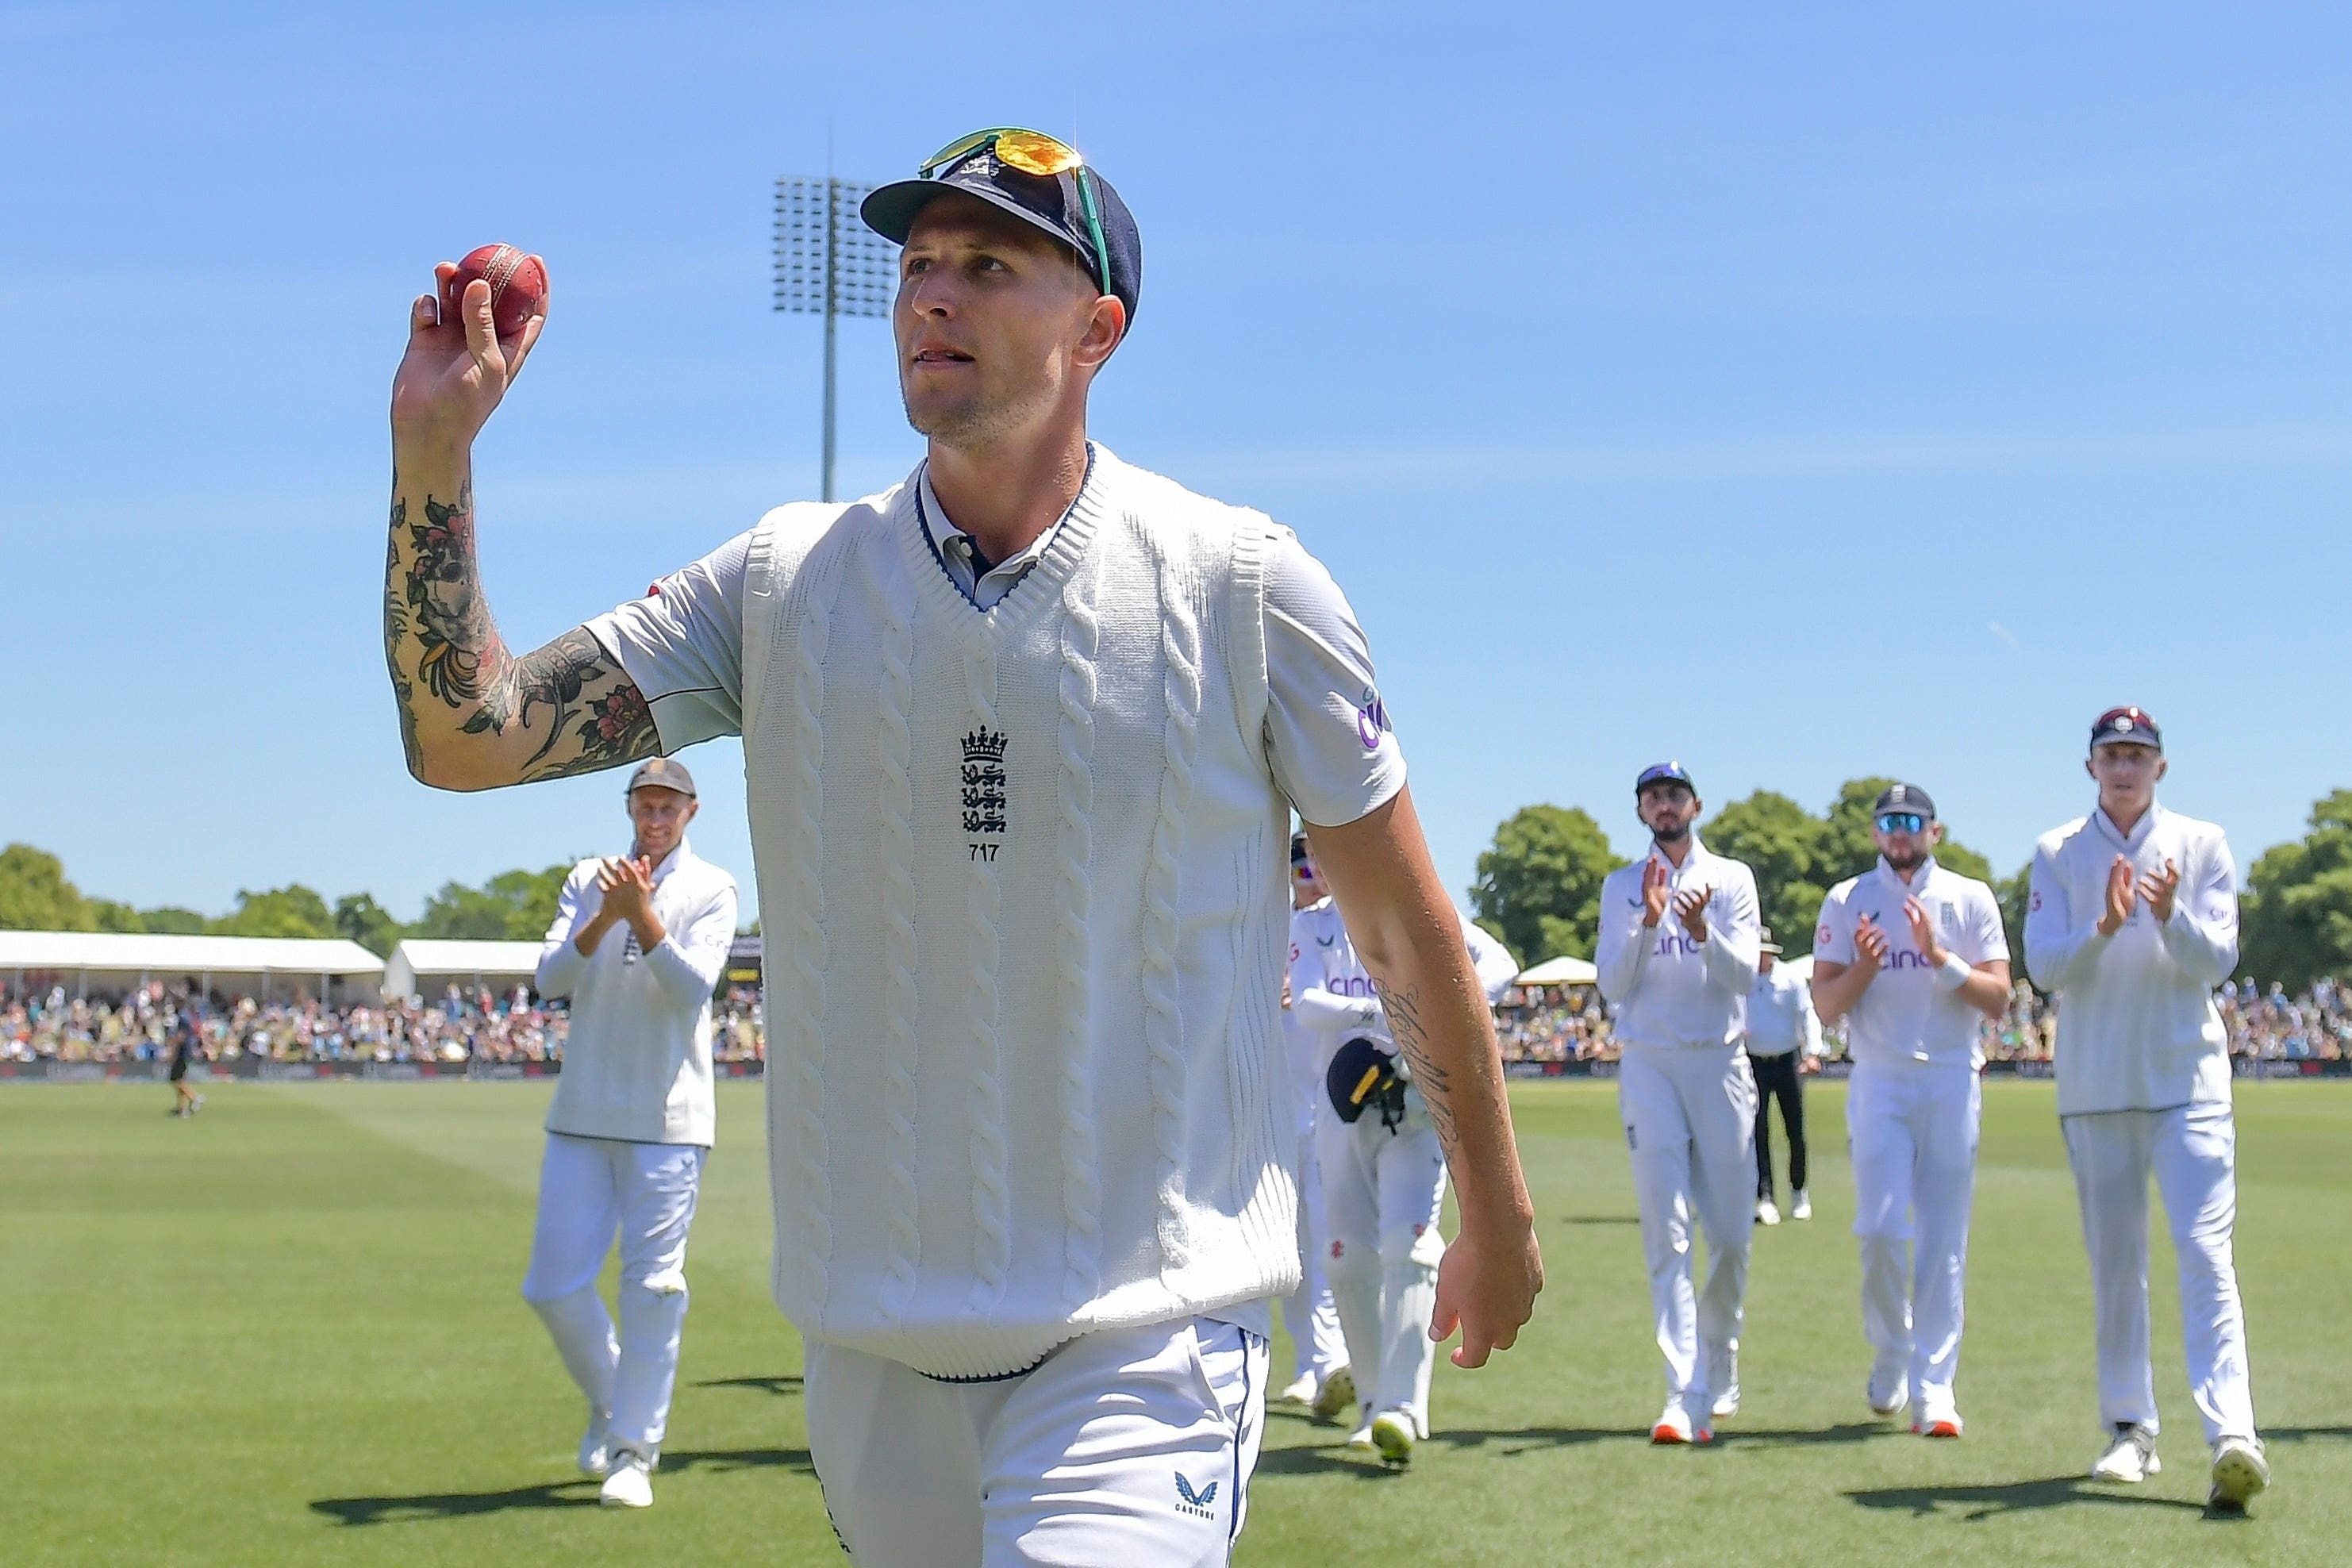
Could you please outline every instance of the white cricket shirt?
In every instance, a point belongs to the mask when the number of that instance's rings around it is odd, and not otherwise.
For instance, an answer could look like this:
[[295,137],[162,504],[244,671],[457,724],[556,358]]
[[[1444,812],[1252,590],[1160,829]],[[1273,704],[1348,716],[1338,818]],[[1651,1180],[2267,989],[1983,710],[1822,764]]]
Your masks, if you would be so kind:
[[2010,957],[1997,900],[1987,884],[1948,870],[1931,857],[1907,879],[1881,858],[1872,871],[1835,885],[1825,898],[1816,931],[1815,961],[1851,965],[1856,961],[1855,931],[1865,913],[1887,938],[1888,951],[1879,973],[1853,1005],[1847,1017],[1848,1054],[1857,1063],[1927,1062],[1981,1066],[1981,1013],[1966,1004],[1956,989],[1937,984],[1938,973],[1914,940],[1904,904],[1916,897],[1927,911],[1939,942],[1970,966]]
[[615,922],[591,954],[581,953],[573,934],[601,910],[597,859],[583,861],[568,876],[537,967],[536,984],[541,994],[572,999],[563,1065],[545,1122],[548,1131],[574,1136],[709,1147],[715,1132],[709,1003],[730,951],[737,923],[738,894],[731,876],[697,857],[685,839],[655,868],[651,904],[667,934],[651,952],[642,951],[626,921]]
[[1747,1023],[1747,1050],[1752,1058],[1778,1058],[1801,1050],[1808,1058],[1819,1058],[1822,1048],[1821,1027],[1811,998],[1810,983],[1777,961],[1769,973],[1759,973],[1750,989]]
[[[1676,868],[1654,844],[1648,856],[1612,873],[1603,882],[1596,959],[1599,987],[1613,1008],[1616,1037],[1628,1045],[1717,1047],[1739,1043],[1746,1030],[1747,1004],[1760,952],[1760,920],[1753,873],[1747,865],[1708,851],[1695,832],[1682,867]],[[1654,929],[1643,926],[1643,868],[1653,859],[1668,868],[1670,906]],[[1708,938],[1695,942],[1673,912],[1671,899],[1689,888],[1711,888],[1703,921]]]
[[[2031,978],[2060,998],[2055,1051],[2059,1114],[2168,1110],[2193,1103],[2229,1101],[2231,1094],[2226,1031],[2213,1000],[2213,989],[2235,970],[2238,952],[2238,910],[2233,858],[2221,827],[2153,805],[2126,836],[2100,810],[2054,830],[2039,840],[2032,869],[2024,942]],[[2118,854],[2129,861],[2136,878],[2160,874],[2168,858],[2181,875],[2171,921],[2159,923],[2144,900],[2137,900],[2128,921],[2111,937],[2097,933],[2110,868]]]

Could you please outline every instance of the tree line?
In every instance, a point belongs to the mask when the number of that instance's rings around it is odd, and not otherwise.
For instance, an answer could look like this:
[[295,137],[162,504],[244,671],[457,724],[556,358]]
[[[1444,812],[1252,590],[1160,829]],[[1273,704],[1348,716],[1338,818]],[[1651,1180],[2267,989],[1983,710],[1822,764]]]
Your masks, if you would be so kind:
[[345,894],[330,905],[322,894],[300,883],[259,891],[239,890],[235,910],[216,917],[173,905],[142,910],[120,901],[86,896],[68,879],[59,858],[28,845],[16,842],[0,850],[0,929],[234,935],[259,937],[348,938],[383,958],[404,938],[539,941],[555,917],[559,895],[572,863],[502,872],[474,887],[450,880],[426,900],[419,920],[404,924],[364,891]]
[[[1602,879],[1624,862],[1595,819],[1582,808],[1541,805],[1524,807],[1498,826],[1492,847],[1479,857],[1471,897],[1478,921],[1529,964],[1557,955],[1592,956]],[[2321,975],[2352,973],[2352,790],[2336,790],[2314,805],[2304,838],[2274,847],[2241,868],[2241,973],[2299,991]],[[1777,791],[1761,790],[1703,816],[1697,831],[1711,849],[1749,864],[1756,875],[1764,921],[1791,955],[1811,951],[1821,902],[1831,886],[1875,864],[1871,807],[1890,779],[1866,778],[1847,781],[1819,815]],[[1984,856],[1948,837],[1936,853],[1948,868],[1986,881],[1996,891],[2016,967],[2022,971],[2022,931],[2031,862],[1999,877]]]

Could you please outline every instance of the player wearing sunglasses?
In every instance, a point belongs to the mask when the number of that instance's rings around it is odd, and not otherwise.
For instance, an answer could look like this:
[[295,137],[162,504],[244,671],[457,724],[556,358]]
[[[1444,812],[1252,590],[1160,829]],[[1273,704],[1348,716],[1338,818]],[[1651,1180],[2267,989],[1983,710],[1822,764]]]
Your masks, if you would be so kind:
[[586,771],[730,732],[743,736],[750,824],[770,949],[769,1117],[777,1301],[803,1334],[809,1445],[837,1529],[861,1564],[1087,1563],[1145,1568],[1225,1560],[1264,1426],[1269,1300],[1297,1287],[1296,1131],[1281,1079],[1286,810],[1296,809],[1422,1090],[1461,1199],[1429,1324],[1469,1367],[1515,1342],[1542,1277],[1488,1010],[1416,818],[1363,636],[1339,588],[1287,529],[1129,466],[1088,437],[1088,393],[1134,323],[1142,274],[1139,229],[1113,185],[1057,138],[1000,127],[961,139],[864,204],[865,221],[903,247],[893,318],[900,393],[927,454],[901,484],[848,505],[789,505],[637,600],[517,658],[492,626],[476,561],[471,447],[544,323],[498,339],[488,288],[445,270],[412,308],[411,343],[394,386],[394,473],[385,643],[412,772],[438,787],[478,789]]
[[1873,1412],[1883,1416],[1913,1408],[1913,1432],[1954,1439],[1964,1430],[1954,1391],[1963,1328],[1966,1252],[1980,1119],[1981,1021],[2000,1015],[2011,999],[2010,957],[1997,900],[1988,885],[1939,866],[1932,853],[1944,836],[1932,799],[1916,785],[1896,784],[1881,792],[1873,813],[1878,865],[1832,888],[1823,901],[1814,951],[1813,999],[1824,1024],[1845,1018],[1853,1067],[1846,1106],[1862,1264],[1864,1326],[1874,1357],[1865,1391]]
[[[1656,1444],[1711,1443],[1715,1420],[1736,1415],[1739,1402],[1738,1349],[1753,1223],[1755,1081],[1745,1050],[1746,1010],[1761,949],[1759,904],[1751,868],[1706,849],[1694,831],[1704,805],[1678,762],[1644,769],[1636,781],[1636,811],[1654,840],[1644,858],[1611,873],[1602,885],[1596,960],[1599,987],[1612,1006],[1614,1033],[1622,1047],[1618,1098],[1633,1170],[1658,1345],[1665,1359],[1669,1398],[1651,1434]],[[1705,1233],[1710,1264],[1706,1281],[1695,1294],[1692,1265],[1694,1214]]]
[[2100,1416],[2106,1447],[2089,1472],[2095,1479],[2137,1483],[2159,1470],[2149,1340],[2147,1192],[2152,1173],[2174,1237],[2190,1389],[2210,1451],[2210,1503],[2239,1510],[2271,1480],[2252,1408],[2245,1324],[2233,1262],[2235,1128],[2226,1035],[2211,994],[2237,967],[2238,918],[2234,862],[2221,827],[2168,811],[2155,798],[2167,767],[2159,726],[2139,707],[2104,712],[2092,727],[2087,770],[2098,786],[2095,810],[2042,837],[2032,862],[2024,941],[2032,977],[2058,998],[2057,1103],[2076,1186],[2095,1292]]

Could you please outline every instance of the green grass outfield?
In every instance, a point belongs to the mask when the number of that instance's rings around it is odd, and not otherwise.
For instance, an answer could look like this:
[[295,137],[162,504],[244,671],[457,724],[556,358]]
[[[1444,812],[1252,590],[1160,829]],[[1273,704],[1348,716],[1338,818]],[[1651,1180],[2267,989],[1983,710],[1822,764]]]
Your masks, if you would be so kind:
[[[10,1086],[0,1105],[0,1562],[175,1563],[839,1563],[806,1456],[795,1340],[767,1301],[768,1217],[757,1086],[727,1084],[688,1267],[695,1294],[656,1508],[644,1515],[604,1513],[570,1467],[579,1405],[517,1287],[528,1247],[545,1085],[218,1084],[200,1119],[172,1120],[164,1086]],[[2077,1481],[2096,1447],[2086,1271],[2048,1085],[1988,1084],[1958,1444],[1931,1444],[1867,1417],[1839,1088],[1813,1087],[1819,1219],[1758,1234],[1744,1355],[1745,1411],[1713,1450],[1652,1450],[1642,1436],[1660,1401],[1626,1159],[1608,1084],[1528,1084],[1514,1091],[1552,1283],[1518,1348],[1479,1374],[1439,1368],[1437,1435],[1409,1474],[1390,1477],[1345,1452],[1339,1432],[1275,1412],[1238,1561],[1245,1564],[1653,1563],[2343,1563],[2352,1548],[2352,1084],[2256,1084],[2241,1088],[2241,1252],[2257,1388],[2278,1481],[2247,1521],[2203,1517],[2203,1452],[2183,1383],[2169,1247],[2158,1243],[2153,1268],[2166,1474],[2136,1491]]]

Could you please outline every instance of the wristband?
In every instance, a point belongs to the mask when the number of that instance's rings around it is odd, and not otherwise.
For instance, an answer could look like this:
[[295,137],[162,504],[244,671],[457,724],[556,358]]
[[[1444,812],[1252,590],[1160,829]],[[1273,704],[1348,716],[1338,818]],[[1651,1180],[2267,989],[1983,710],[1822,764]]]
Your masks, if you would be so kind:
[[1957,954],[1948,952],[1939,966],[1936,979],[1939,988],[1956,992],[1963,986],[1974,973],[1971,967]]

